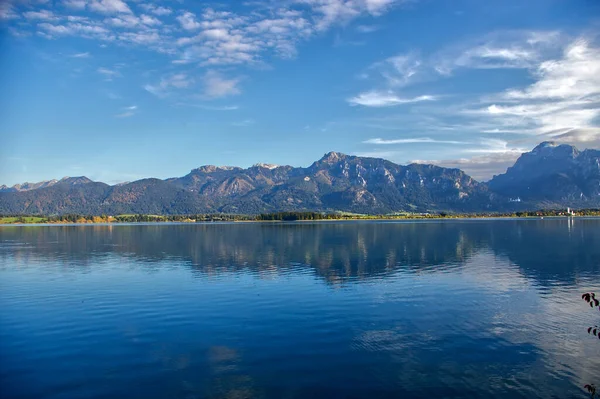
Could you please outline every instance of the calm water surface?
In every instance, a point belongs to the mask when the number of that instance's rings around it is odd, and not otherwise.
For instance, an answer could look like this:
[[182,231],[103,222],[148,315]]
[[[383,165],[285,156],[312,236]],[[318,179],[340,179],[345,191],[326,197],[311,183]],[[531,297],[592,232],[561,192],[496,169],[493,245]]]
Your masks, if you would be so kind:
[[356,222],[277,224],[232,224],[0,227],[0,395],[4,398],[527,398],[584,398],[583,384],[600,382],[600,341],[586,333],[587,327],[600,321],[600,317],[581,300],[582,292],[600,289],[600,219],[560,220],[488,220],[429,222]]

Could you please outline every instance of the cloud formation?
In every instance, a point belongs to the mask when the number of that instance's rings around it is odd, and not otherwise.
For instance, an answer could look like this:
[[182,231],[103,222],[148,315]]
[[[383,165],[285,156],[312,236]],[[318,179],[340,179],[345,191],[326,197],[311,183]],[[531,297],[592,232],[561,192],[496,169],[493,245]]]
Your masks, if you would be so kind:
[[135,115],[138,109],[139,108],[135,105],[131,105],[133,106],[130,106],[122,108],[122,112],[116,115],[115,116],[115,117],[120,118],[125,118],[130,117]]
[[242,79],[236,78],[227,78],[220,73],[214,70],[208,70],[203,78],[204,88],[204,94],[210,98],[218,98],[240,94],[239,84]]
[[354,97],[349,98],[347,101],[350,105],[354,106],[358,105],[368,107],[388,107],[411,103],[436,100],[436,96],[428,95],[423,95],[411,98],[402,98],[390,91],[386,92],[374,91],[368,91],[360,94]]
[[523,134],[561,139],[577,137],[577,141],[592,141],[600,137],[600,128],[597,121],[600,116],[600,47],[594,45],[589,39],[579,38],[566,45],[559,56],[541,61],[536,65],[526,68],[535,82],[522,88],[511,88],[483,99],[481,107],[464,109],[464,114],[481,122],[487,123],[490,129],[506,126]]
[[170,96],[172,93],[178,89],[185,89],[190,87],[195,84],[195,79],[191,77],[185,73],[177,73],[163,76],[158,83],[154,84],[148,84],[144,86],[144,89],[150,93],[158,97],[162,98]]
[[[296,57],[299,44],[316,37],[337,26],[342,27],[359,17],[378,17],[404,1],[398,0],[291,0],[284,2],[250,2],[241,7],[220,6],[216,8],[199,3],[159,2],[152,3],[129,0],[57,0],[52,2],[43,0],[9,0],[0,4],[0,19],[10,22],[9,31],[16,36],[40,37],[51,40],[79,38],[97,42],[101,48],[129,47],[156,53],[164,63],[153,76],[158,76],[158,81],[149,81],[141,85],[145,90],[161,98],[170,98],[175,91],[187,101],[193,98],[207,100],[240,94],[241,73],[231,69],[240,67],[267,68],[272,59],[291,59]],[[97,65],[97,71],[108,81],[120,76],[120,72]],[[357,30],[364,33],[375,31],[376,25],[364,25]],[[88,58],[90,51],[81,51],[70,57],[77,58]]]
[[[53,39],[70,36],[102,41],[111,45],[141,46],[170,56],[174,65],[196,62],[206,66],[219,66],[264,63],[271,56],[290,58],[297,56],[297,44],[335,26],[341,26],[361,16],[379,16],[401,2],[396,0],[295,0],[263,8],[249,8],[247,13],[238,13],[222,9],[216,10],[206,6],[192,10],[173,2],[170,6],[140,2],[126,2],[122,0],[61,0],[56,2],[42,2],[43,6],[32,10],[20,3],[4,2],[0,3],[0,18],[7,20],[28,20],[32,25],[15,24],[12,30],[14,34],[34,33],[44,38]],[[368,25],[363,25],[363,31],[371,30]]]
[[[500,31],[477,39],[443,49],[430,55],[421,56],[416,52],[399,54],[368,66],[362,77],[378,87],[348,99],[348,104],[369,107],[389,107],[429,97],[402,98],[396,94],[399,88],[406,92],[418,92],[420,86],[441,80],[454,79],[462,70],[481,69],[494,73],[494,69],[517,69],[529,77],[530,83],[519,86],[508,87],[502,91],[482,94],[470,98],[465,96],[456,103],[443,106],[427,105],[425,113],[404,113],[383,126],[380,122],[368,126],[399,131],[409,123],[412,131],[430,131],[434,134],[444,130],[460,132],[462,137],[478,137],[470,141],[477,144],[458,150],[459,158],[428,161],[439,165],[463,167],[480,178],[491,178],[491,171],[497,172],[516,159],[519,154],[530,149],[541,141],[550,140],[590,147],[600,145],[600,48],[595,36],[572,37],[557,31]],[[385,144],[390,146],[415,142],[412,137],[393,139],[394,140],[370,139],[364,144]],[[461,93],[443,93],[433,99],[457,96]]]
[[402,144],[427,143],[442,144],[468,144],[468,142],[461,141],[445,140],[439,140],[426,137],[421,138],[411,138],[391,139],[387,139],[377,138],[369,139],[363,142],[367,144],[385,145]]

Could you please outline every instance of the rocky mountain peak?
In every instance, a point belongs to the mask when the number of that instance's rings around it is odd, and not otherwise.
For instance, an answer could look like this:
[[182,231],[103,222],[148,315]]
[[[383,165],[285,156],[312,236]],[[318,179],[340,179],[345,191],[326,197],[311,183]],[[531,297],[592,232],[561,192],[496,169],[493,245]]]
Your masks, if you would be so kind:
[[35,183],[26,182],[21,184],[16,184],[11,187],[4,185],[0,186],[0,192],[14,192],[27,191],[34,190],[40,188],[49,187],[57,183],[59,181],[52,179],[54,180],[43,181]]
[[261,163],[256,163],[258,164],[254,164],[253,167],[260,168],[268,169],[272,170],[277,168],[280,166],[275,164]]
[[342,153],[341,153],[333,151],[326,153],[320,160],[321,162],[330,163],[335,163],[339,161],[347,158],[348,156]]
[[548,157],[554,157],[565,158],[563,157],[574,158],[579,155],[579,151],[573,146],[566,144],[559,144],[553,141],[545,141],[536,146],[530,153],[526,153],[523,155],[539,155]]
[[192,170],[192,172],[208,173],[212,173],[220,171],[224,171],[241,170],[241,168],[232,166],[222,166],[208,165],[204,165],[200,167]]
[[93,181],[85,176],[71,177],[65,176],[67,177],[64,177],[59,181],[55,183],[58,183],[73,185],[77,185],[82,184],[93,183]]
[[530,152],[522,154],[513,166],[509,168],[505,173],[494,177],[489,183],[490,188],[500,194],[527,200],[534,198],[545,201],[545,204],[568,204],[575,207],[578,202],[589,200],[598,201],[600,193],[599,185],[600,175],[600,152],[593,150],[587,150],[580,152],[576,147],[566,144],[559,144],[555,142],[543,142],[537,146]]
[[92,181],[86,177],[68,177],[58,182],[50,181],[41,186],[37,184],[22,184],[28,189],[0,188],[0,213],[9,214],[39,213],[44,214],[70,213],[97,214],[141,213],[148,214],[177,213],[182,214],[228,212],[249,214],[273,211],[307,210],[316,211],[341,211],[366,213],[454,211],[458,212],[567,207],[592,208],[600,206],[600,151],[590,149],[580,152],[573,146],[546,142],[520,157],[516,164],[505,173],[495,177],[488,183],[478,183],[460,170],[422,164],[400,165],[378,158],[364,158],[331,151],[307,168],[261,164],[246,169],[234,167],[203,166],[182,177],[163,180],[145,179],[114,186]]

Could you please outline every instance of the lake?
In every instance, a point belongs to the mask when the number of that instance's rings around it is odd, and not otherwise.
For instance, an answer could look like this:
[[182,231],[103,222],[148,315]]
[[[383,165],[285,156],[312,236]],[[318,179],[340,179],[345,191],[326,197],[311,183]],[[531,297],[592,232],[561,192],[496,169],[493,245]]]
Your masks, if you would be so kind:
[[586,290],[600,292],[600,219],[588,219],[319,222],[315,223],[235,223],[0,227],[0,396],[4,398],[477,398],[584,398],[583,384],[600,384],[600,341],[585,330],[600,321],[600,312],[592,310],[580,297]]

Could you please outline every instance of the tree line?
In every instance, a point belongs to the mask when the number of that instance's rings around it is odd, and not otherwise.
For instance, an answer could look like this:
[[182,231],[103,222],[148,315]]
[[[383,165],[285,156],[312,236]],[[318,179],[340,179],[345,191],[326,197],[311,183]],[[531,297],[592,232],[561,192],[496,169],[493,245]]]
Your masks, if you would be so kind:
[[156,222],[208,222],[231,221],[302,221],[325,220],[351,220],[358,219],[362,220],[377,219],[407,219],[471,218],[500,217],[557,217],[570,215],[577,216],[600,216],[600,209],[590,209],[576,210],[568,214],[565,208],[561,210],[549,210],[527,211],[508,213],[453,213],[447,212],[425,213],[402,213],[379,215],[365,215],[336,212],[297,211],[264,213],[256,215],[230,214],[221,213],[213,214],[167,215],[128,214],[115,216],[107,215],[89,215],[75,214],[53,215],[0,215],[0,223],[131,223]]

